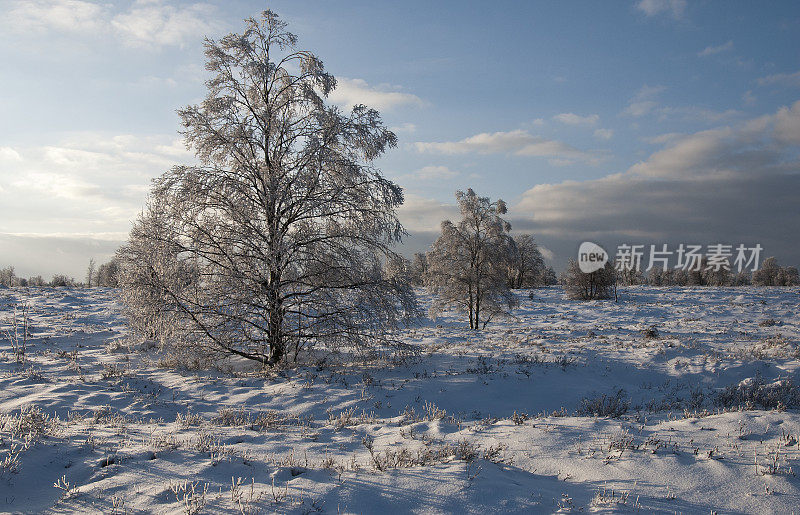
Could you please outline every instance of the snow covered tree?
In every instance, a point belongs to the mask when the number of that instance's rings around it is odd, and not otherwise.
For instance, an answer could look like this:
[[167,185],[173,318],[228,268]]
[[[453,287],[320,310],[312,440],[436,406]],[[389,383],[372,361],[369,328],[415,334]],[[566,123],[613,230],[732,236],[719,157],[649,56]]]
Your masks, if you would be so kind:
[[609,299],[615,294],[616,271],[611,263],[607,262],[604,268],[590,273],[583,272],[575,260],[570,260],[566,268],[562,274],[562,283],[569,298],[579,300]]
[[798,277],[798,270],[794,267],[781,267],[775,257],[767,257],[762,263],[760,268],[752,273],[752,284],[758,286],[794,286],[800,284],[800,277]]
[[86,285],[89,289],[93,286],[95,277],[96,267],[96,263],[94,259],[90,258],[86,273]]
[[539,281],[539,284],[543,286],[548,286],[558,284],[558,279],[555,272],[554,268],[551,266],[547,266],[542,270]]
[[792,266],[788,266],[786,267],[782,267],[778,275],[777,281],[777,285],[784,286],[795,286],[800,285],[800,274],[797,268]]
[[745,270],[743,270],[732,276],[731,283],[732,286],[751,286],[752,282],[751,276],[749,272]]
[[15,286],[16,280],[15,270],[13,266],[8,266],[0,270],[0,286],[9,287]]
[[636,268],[625,268],[616,272],[619,284],[624,285],[635,285],[642,284],[646,281],[642,272]]
[[471,188],[466,193],[461,191],[455,193],[463,219],[456,224],[448,220],[442,222],[442,232],[427,255],[428,268],[425,277],[425,286],[437,296],[431,308],[433,316],[450,306],[468,314],[470,329],[483,329],[494,317],[506,314],[517,302],[508,287],[507,276],[507,257],[510,226],[501,216],[506,213],[506,205],[501,199],[491,203],[489,197],[478,197]]
[[314,54],[296,49],[297,39],[275,13],[266,10],[259,19],[247,19],[244,32],[205,42],[206,69],[214,75],[207,83],[208,95],[202,103],[179,110],[186,144],[198,156],[200,166],[176,166],[154,181],[148,205],[118,255],[123,269],[120,279],[132,324],[145,331],[171,334],[188,344],[245,358],[270,366],[280,363],[291,349],[315,342],[359,346],[390,339],[390,330],[416,311],[412,290],[383,276],[382,262],[395,256],[392,247],[405,234],[394,210],[404,201],[401,188],[383,177],[372,161],[397,143],[395,135],[385,128],[377,111],[358,104],[348,113],[324,102],[337,83]]
[[538,246],[535,242],[533,236],[529,234],[521,234],[508,239],[508,252],[507,250],[508,268],[507,272],[509,288],[515,288],[532,287],[541,286],[545,267],[544,260]]
[[118,285],[119,262],[116,258],[112,258],[109,262],[101,264],[98,268],[97,275],[97,285],[107,287],[117,287]]
[[400,255],[388,257],[383,264],[383,271],[384,277],[391,280],[400,281],[411,283],[411,261]]

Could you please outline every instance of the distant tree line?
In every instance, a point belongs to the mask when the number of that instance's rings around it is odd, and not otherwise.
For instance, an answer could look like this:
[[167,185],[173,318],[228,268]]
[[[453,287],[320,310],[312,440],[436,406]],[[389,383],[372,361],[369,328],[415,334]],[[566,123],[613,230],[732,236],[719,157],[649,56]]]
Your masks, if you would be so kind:
[[735,272],[721,268],[716,270],[708,265],[704,258],[698,268],[689,270],[655,267],[645,273],[632,271],[620,272],[618,278],[619,284],[627,285],[644,284],[655,286],[793,286],[800,285],[800,276],[796,267],[790,266],[780,266],[775,257],[767,257],[758,269],[752,272],[748,271]]
[[116,257],[96,268],[94,260],[90,260],[85,283],[81,282],[70,276],[63,274],[54,274],[50,280],[44,279],[41,275],[31,276],[27,278],[16,276],[14,265],[0,269],[0,286],[5,287],[112,287],[118,287],[119,262]]
[[721,267],[717,269],[709,266],[704,257],[697,267],[692,269],[675,269],[655,267],[644,273],[637,270],[618,270],[609,262],[603,269],[590,273],[583,273],[575,261],[571,260],[559,279],[569,298],[581,300],[605,299],[616,295],[617,285],[686,286],[800,286],[800,278],[797,268],[792,266],[781,267],[775,257],[769,257],[764,260],[759,268],[753,272],[745,271],[734,273]]

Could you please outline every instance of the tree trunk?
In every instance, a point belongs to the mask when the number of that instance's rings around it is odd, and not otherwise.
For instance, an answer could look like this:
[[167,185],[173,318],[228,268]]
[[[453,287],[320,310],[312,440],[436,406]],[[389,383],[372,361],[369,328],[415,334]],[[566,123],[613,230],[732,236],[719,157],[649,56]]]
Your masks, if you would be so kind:
[[475,322],[474,329],[479,331],[480,327],[480,309],[481,295],[479,283],[476,287],[475,306],[476,304],[475,311]]
[[468,312],[469,318],[469,324],[470,330],[474,328],[473,316],[474,310],[473,299],[474,299],[473,295],[472,284],[470,284],[468,289],[469,293],[468,308],[469,314]]
[[268,313],[269,317],[267,338],[269,345],[269,356],[265,364],[273,366],[281,361],[285,353],[285,336],[283,333],[283,322],[284,310],[277,286],[280,282],[280,278],[275,271],[270,271],[270,282],[268,294]]

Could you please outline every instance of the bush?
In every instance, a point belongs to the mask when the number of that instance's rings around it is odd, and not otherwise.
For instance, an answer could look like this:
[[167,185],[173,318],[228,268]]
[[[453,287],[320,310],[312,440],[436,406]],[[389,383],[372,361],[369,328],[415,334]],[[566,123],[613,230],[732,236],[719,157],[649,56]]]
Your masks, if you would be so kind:
[[50,286],[55,287],[70,287],[75,286],[75,280],[65,275],[54,275],[51,282],[50,281]]
[[612,395],[603,394],[592,398],[582,398],[577,412],[579,416],[590,416],[618,418],[627,412],[630,404],[625,391],[622,388]]
[[728,386],[717,394],[715,401],[717,405],[727,409],[735,408],[740,409],[752,409],[756,408],[767,409],[783,409],[800,407],[800,388],[790,379],[778,380],[768,385],[761,376],[757,375],[756,377],[746,379],[735,385]]

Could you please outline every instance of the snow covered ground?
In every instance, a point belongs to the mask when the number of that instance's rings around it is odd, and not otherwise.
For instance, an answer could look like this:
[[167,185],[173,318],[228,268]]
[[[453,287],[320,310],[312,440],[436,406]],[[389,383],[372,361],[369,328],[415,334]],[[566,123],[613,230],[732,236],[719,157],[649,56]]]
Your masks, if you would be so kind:
[[166,368],[167,356],[152,346],[136,344],[127,335],[113,289],[0,289],[0,328],[9,330],[15,303],[30,306],[30,336],[22,364],[16,362],[9,336],[0,342],[0,512],[246,512],[331,513],[454,512],[458,513],[575,511],[791,513],[800,507],[800,405],[798,288],[625,288],[619,302],[568,302],[559,287],[520,293],[514,319],[494,323],[481,333],[469,332],[458,315],[425,320],[405,332],[403,339],[418,351],[417,357],[341,364],[321,363],[266,376],[240,369],[234,372]]

